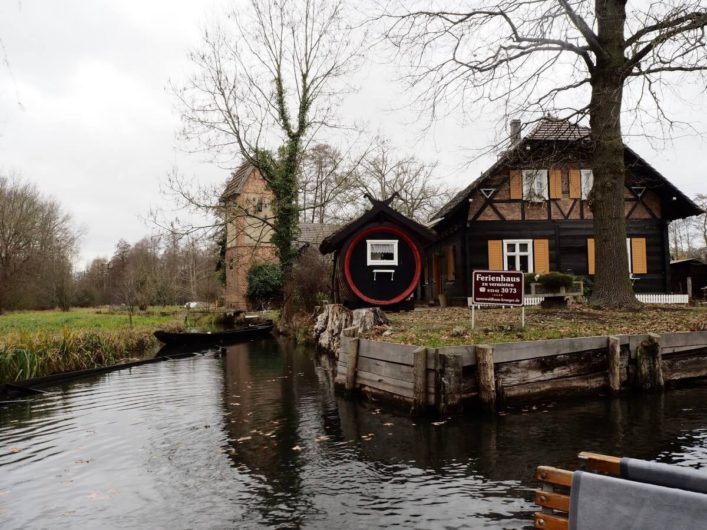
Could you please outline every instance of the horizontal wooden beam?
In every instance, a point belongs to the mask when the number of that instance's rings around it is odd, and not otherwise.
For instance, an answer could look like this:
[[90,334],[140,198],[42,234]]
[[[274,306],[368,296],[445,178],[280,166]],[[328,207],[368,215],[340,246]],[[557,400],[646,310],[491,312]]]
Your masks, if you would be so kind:
[[536,490],[534,500],[535,504],[543,507],[565,512],[569,512],[570,502],[570,496],[547,491]]
[[568,530],[569,526],[569,522],[567,518],[545,513],[536,512],[534,515],[534,528],[546,530]]
[[540,481],[554,485],[566,487],[571,487],[572,482],[573,472],[562,469],[549,466],[538,466],[536,470],[535,478]]
[[587,470],[596,472],[605,473],[615,476],[620,476],[621,472],[620,466],[621,458],[613,456],[604,455],[590,452],[580,452],[578,456],[579,459],[584,461]]

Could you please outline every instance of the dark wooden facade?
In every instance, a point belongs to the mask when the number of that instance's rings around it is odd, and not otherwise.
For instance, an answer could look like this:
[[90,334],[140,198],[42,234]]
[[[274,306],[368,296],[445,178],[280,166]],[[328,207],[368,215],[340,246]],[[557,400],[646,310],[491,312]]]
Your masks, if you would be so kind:
[[[672,290],[675,293],[688,294],[693,298],[703,299],[707,293],[707,264],[695,259],[683,259],[674,261],[670,263],[670,274]],[[688,279],[689,277],[692,289],[688,293]]]
[[389,205],[392,199],[381,201],[371,200],[373,207],[357,219],[346,225],[325,239],[319,247],[322,254],[334,253],[335,262],[332,281],[333,298],[350,308],[367,307],[383,307],[389,310],[412,308],[417,288],[422,278],[423,266],[425,259],[424,248],[434,240],[434,232],[393,210]]
[[[450,299],[463,300],[470,292],[471,272],[475,269],[497,270],[519,268],[528,272],[560,271],[590,277],[594,274],[594,249],[592,212],[588,198],[591,187],[589,130],[558,120],[543,120],[526,137],[518,140],[489,170],[460,193],[435,216],[434,227],[439,239],[428,249],[429,256],[422,292],[426,298],[433,299],[443,292]],[[701,213],[698,207],[633,151],[625,148],[626,175],[625,204],[630,270],[636,292],[671,292],[667,226],[670,220]],[[535,177],[543,182],[540,193],[532,188]]]

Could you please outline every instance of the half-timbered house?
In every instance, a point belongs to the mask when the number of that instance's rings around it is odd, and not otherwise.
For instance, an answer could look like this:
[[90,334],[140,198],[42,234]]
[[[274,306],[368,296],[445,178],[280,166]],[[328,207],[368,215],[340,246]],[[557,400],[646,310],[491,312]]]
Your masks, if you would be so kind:
[[[516,270],[540,273],[556,271],[591,277],[595,272],[592,211],[588,199],[593,183],[590,153],[591,147],[590,129],[561,120],[544,118],[522,138],[520,121],[511,122],[511,146],[488,170],[459,193],[431,219],[438,238],[430,248],[423,288],[425,297],[435,300],[443,292],[448,299],[462,299],[469,295],[471,271],[475,269]],[[630,148],[625,147],[626,186],[624,191],[630,270],[636,292],[670,292],[670,257],[668,247],[668,223],[672,220],[700,214],[701,210],[668,180]]]

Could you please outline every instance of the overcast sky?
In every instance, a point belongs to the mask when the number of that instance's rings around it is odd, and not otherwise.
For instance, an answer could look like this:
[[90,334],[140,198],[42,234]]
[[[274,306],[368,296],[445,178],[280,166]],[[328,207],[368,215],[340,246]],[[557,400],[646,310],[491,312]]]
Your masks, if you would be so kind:
[[[0,172],[18,172],[61,203],[83,230],[79,264],[98,256],[110,256],[119,238],[133,243],[155,229],[146,220],[151,207],[169,207],[159,190],[171,168],[178,167],[182,174],[204,183],[224,182],[229,173],[201,156],[184,153],[175,137],[180,122],[168,84],[183,79],[190,68],[187,53],[199,45],[200,30],[221,11],[222,0],[3,0],[0,4],[0,35],[9,66],[0,67]],[[363,125],[372,133],[381,132],[392,137],[397,146],[428,161],[439,160],[439,176],[458,189],[466,185],[491,163],[490,156],[470,163],[470,150],[493,143],[495,131],[485,122],[466,123],[453,114],[435,124],[434,130],[421,138],[419,129],[406,106],[407,95],[392,66],[367,62],[354,80],[360,90],[346,99],[340,114]],[[628,143],[688,195],[707,192],[705,163],[706,140],[694,135],[678,138],[657,150],[638,137]],[[702,120],[698,125],[705,131],[704,93],[692,88],[690,93],[698,94],[694,108],[673,103],[675,115],[687,121]]]

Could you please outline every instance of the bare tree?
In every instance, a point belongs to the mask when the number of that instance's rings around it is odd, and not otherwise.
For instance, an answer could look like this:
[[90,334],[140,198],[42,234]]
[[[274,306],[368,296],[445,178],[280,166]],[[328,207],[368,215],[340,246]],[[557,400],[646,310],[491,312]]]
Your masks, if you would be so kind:
[[302,221],[313,223],[321,223],[346,220],[351,215],[352,211],[350,200],[355,181],[355,172],[361,159],[353,160],[333,147],[327,144],[320,143],[307,150],[304,157],[299,183],[300,216]]
[[237,159],[244,159],[258,169],[275,195],[272,239],[284,269],[288,271],[296,254],[296,239],[299,214],[297,196],[302,154],[313,135],[321,128],[330,125],[337,97],[343,88],[337,81],[354,66],[359,47],[348,31],[343,2],[319,0],[251,0],[248,10],[233,11],[229,18],[229,27],[204,32],[203,50],[191,55],[198,71],[177,94],[181,102],[185,137],[204,149],[225,156],[231,164]]
[[354,191],[358,198],[357,204],[362,209],[369,205],[364,197],[367,195],[375,199],[384,200],[395,195],[391,206],[407,216],[423,223],[452,197],[451,190],[433,177],[435,165],[423,163],[413,156],[399,156],[394,150],[389,140],[379,136],[374,139],[358,167],[353,185]]
[[[70,281],[71,263],[78,237],[71,225],[71,218],[55,201],[43,197],[34,185],[22,181],[17,177],[0,176],[0,314],[4,308],[19,306],[22,299],[27,307],[47,307],[59,304],[66,308],[66,301],[62,294],[55,290],[58,281]],[[58,299],[56,295],[62,295],[62,299]]]
[[635,101],[634,109],[644,109],[650,103],[658,120],[667,120],[660,101],[661,86],[682,76],[706,72],[705,33],[707,10],[701,0],[671,0],[628,7],[626,0],[508,0],[488,1],[478,0],[461,9],[456,3],[448,8],[413,10],[408,3],[398,11],[390,10],[384,18],[388,23],[386,37],[407,57],[414,57],[410,80],[420,90],[419,96],[435,116],[443,103],[453,102],[462,107],[484,101],[502,104],[507,114],[544,115],[548,110],[578,120],[588,115],[592,131],[592,165],[594,173],[594,187],[591,193],[596,247],[596,272],[592,303],[599,305],[633,307],[638,305],[628,276],[622,272],[628,270],[623,194],[625,175],[622,129],[622,105],[626,88],[630,88]]

